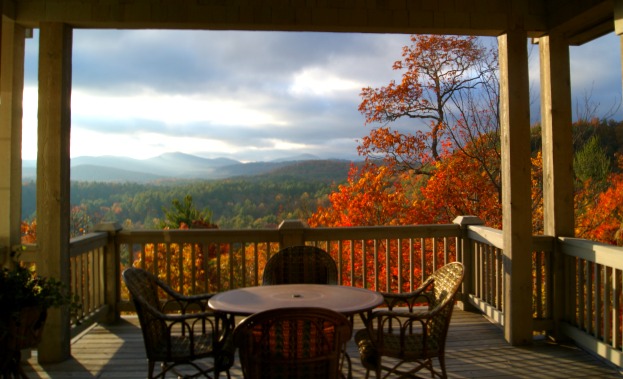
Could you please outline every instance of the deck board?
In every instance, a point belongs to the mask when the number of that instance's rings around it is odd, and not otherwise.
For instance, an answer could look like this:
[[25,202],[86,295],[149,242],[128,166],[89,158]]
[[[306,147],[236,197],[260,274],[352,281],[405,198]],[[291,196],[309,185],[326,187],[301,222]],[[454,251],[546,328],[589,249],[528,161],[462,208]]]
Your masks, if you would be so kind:
[[[481,314],[458,311],[454,313],[448,336],[446,348],[446,364],[449,378],[623,378],[618,369],[574,346],[554,344],[547,341],[536,341],[531,347],[514,347],[505,342],[502,331]],[[146,377],[147,366],[142,337],[136,317],[124,317],[119,324],[111,325],[97,325],[74,340],[72,346],[72,358],[62,363],[41,365],[37,363],[36,354],[25,363],[24,368],[30,379],[43,378],[100,378],[133,379]],[[365,372],[359,361],[355,343],[351,340],[348,346],[349,355],[353,358],[353,378],[364,378]],[[237,363],[231,372],[233,378],[243,378]],[[358,317],[354,328],[362,328]]]

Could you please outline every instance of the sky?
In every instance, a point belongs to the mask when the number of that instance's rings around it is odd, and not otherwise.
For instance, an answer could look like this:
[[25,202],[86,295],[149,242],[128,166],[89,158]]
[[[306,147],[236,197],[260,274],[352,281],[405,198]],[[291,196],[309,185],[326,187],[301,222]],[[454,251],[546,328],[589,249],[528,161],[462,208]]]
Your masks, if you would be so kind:
[[[358,159],[357,144],[375,125],[366,125],[358,110],[361,88],[380,87],[401,76],[391,69],[393,62],[401,58],[402,47],[409,43],[409,35],[372,34],[216,31],[104,30],[75,30],[73,37],[71,157],[111,155],[145,159],[169,152],[181,152],[208,158],[225,157],[245,162],[274,160],[309,154],[322,158]],[[574,103],[583,104],[588,96],[600,114],[618,120],[623,119],[623,109],[610,110],[621,102],[621,67],[619,38],[614,33],[579,47],[570,47],[572,94]],[[38,32],[27,40],[22,155],[24,160],[36,160]],[[531,92],[538,97],[538,46],[529,46]],[[534,102],[531,118],[538,122],[538,98]],[[402,127],[417,127],[403,122]]]

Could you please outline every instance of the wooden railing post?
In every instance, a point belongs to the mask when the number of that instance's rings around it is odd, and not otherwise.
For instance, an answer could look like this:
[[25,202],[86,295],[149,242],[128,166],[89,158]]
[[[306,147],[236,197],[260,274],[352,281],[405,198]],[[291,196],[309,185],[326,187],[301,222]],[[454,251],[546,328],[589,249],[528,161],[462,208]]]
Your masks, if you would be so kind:
[[107,232],[109,235],[108,243],[105,249],[104,272],[104,285],[105,301],[107,306],[107,310],[104,316],[104,322],[109,323],[113,323],[119,321],[120,317],[119,305],[120,299],[120,256],[117,250],[117,235],[123,228],[117,223],[109,222],[96,225],[93,231],[100,232]]
[[484,222],[476,216],[459,216],[454,219],[453,223],[461,226],[461,235],[460,240],[457,244],[457,260],[463,263],[465,272],[462,288],[459,295],[459,302],[458,304],[461,309],[468,311],[474,311],[477,309],[470,303],[469,298],[470,294],[474,293],[474,268],[473,245],[468,236],[468,227],[471,225],[484,225]]
[[301,220],[285,220],[280,224],[278,228],[280,233],[280,249],[290,246],[304,245],[305,241],[304,238],[305,230],[309,228],[309,226]]

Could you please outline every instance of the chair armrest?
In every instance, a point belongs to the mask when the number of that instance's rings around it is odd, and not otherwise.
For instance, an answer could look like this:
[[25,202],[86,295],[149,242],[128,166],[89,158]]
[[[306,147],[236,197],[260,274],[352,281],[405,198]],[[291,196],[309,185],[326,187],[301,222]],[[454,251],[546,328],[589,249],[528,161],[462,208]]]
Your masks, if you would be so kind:
[[414,306],[421,298],[425,299],[427,304],[431,304],[433,299],[433,294],[427,292],[433,283],[434,281],[433,277],[429,277],[419,288],[412,292],[404,293],[393,293],[381,292],[384,298],[384,302],[390,311],[396,307],[402,305],[408,307],[409,311],[413,311]]
[[207,293],[191,295],[184,295],[175,291],[160,279],[156,279],[159,287],[166,292],[170,299],[163,304],[162,309],[165,311],[170,304],[176,304],[175,310],[179,309],[182,313],[186,313],[189,311],[193,311],[206,312],[208,308],[207,301],[215,294],[211,293]]
[[416,320],[427,320],[433,317],[435,314],[428,311],[413,312],[407,311],[395,311],[381,310],[373,313],[368,319],[371,324],[374,319],[387,319],[391,318],[409,320],[415,321]]
[[195,313],[208,312],[209,308],[208,301],[214,294],[199,294],[201,295],[181,296],[173,296],[163,304],[162,309],[166,312],[168,309],[173,310],[179,310],[182,314],[191,313]]
[[180,321],[192,319],[197,319],[213,317],[220,317],[215,312],[211,311],[205,311],[190,313],[183,313],[177,314],[167,313],[160,310],[154,307],[150,304],[146,302],[139,299],[141,306],[145,308],[148,312],[155,316],[156,318],[168,321]]
[[233,326],[225,314],[220,314],[216,312],[210,311],[176,314],[165,313],[157,309],[146,303],[142,303],[148,313],[152,313],[155,319],[165,322],[168,326],[167,328],[170,329],[175,325],[181,326],[182,335],[186,334],[191,335],[206,334],[206,324],[210,325],[209,329],[214,330],[217,328],[222,330],[219,339],[223,338],[233,330]]

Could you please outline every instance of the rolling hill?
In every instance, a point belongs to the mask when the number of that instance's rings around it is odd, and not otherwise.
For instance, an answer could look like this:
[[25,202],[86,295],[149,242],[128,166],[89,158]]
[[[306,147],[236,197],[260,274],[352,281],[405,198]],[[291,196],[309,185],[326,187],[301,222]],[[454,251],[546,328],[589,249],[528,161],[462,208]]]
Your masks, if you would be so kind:
[[[75,181],[96,182],[124,182],[147,183],[168,180],[204,180],[223,179],[235,177],[250,177],[262,175],[272,175],[290,178],[304,178],[317,177],[326,180],[344,180],[351,165],[350,161],[333,159],[323,160],[310,155],[298,156],[287,159],[265,162],[255,162],[245,163],[226,158],[220,158],[210,159],[182,153],[167,153],[159,156],[143,160],[124,157],[109,156],[91,157],[76,157],[71,160],[71,179]],[[23,178],[32,180],[36,179],[36,164],[32,161],[23,161]]]

